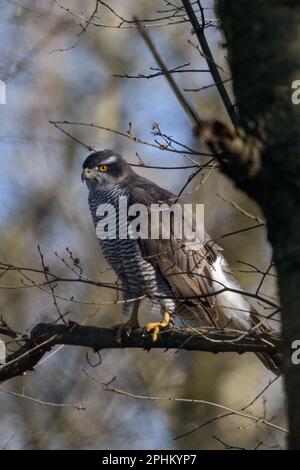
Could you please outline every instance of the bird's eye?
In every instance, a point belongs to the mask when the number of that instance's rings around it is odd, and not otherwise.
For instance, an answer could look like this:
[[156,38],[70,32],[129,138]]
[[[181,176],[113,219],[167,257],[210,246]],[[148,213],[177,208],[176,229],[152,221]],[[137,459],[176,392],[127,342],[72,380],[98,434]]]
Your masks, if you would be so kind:
[[108,168],[107,165],[100,165],[98,168],[100,172],[106,172]]

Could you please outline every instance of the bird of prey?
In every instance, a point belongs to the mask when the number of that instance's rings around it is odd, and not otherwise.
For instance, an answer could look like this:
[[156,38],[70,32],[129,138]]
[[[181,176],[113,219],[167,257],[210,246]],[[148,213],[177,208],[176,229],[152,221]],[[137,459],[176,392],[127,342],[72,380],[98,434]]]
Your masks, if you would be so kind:
[[[130,331],[134,328],[139,327],[138,316],[139,305],[142,298],[147,297],[155,308],[159,309],[162,315],[162,321],[147,324],[147,331],[151,332],[153,341],[156,341],[160,330],[170,327],[174,319],[180,319],[184,325],[205,326],[219,328],[229,327],[244,332],[254,328],[264,332],[271,330],[264,320],[250,304],[242,293],[240,287],[232,275],[220,247],[205,233],[201,245],[194,249],[184,235],[179,239],[171,233],[169,238],[121,238],[99,239],[104,256],[121,281],[123,294],[123,313],[130,316],[129,320],[118,329],[118,339],[121,340],[124,330]],[[160,187],[153,182],[137,174],[122,156],[111,150],[104,150],[90,154],[83,163],[82,180],[86,182],[89,190],[88,201],[95,228],[100,220],[98,208],[103,204],[114,206],[116,213],[116,223],[119,224],[119,202],[121,197],[126,197],[129,204],[142,204],[148,208],[150,215],[152,205],[165,202],[169,205],[175,203],[183,204],[179,198],[167,190]],[[259,359],[274,373],[279,373],[279,358],[258,352]]]

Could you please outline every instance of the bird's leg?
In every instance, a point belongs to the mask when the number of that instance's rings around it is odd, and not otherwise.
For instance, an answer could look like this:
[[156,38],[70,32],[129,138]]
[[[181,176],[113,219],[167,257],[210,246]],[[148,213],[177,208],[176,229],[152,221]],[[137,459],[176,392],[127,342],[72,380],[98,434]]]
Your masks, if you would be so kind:
[[138,300],[134,302],[134,306],[130,317],[128,321],[124,323],[116,325],[113,327],[116,331],[117,338],[117,342],[120,343],[122,342],[122,338],[125,331],[128,335],[129,334],[131,333],[133,329],[140,328],[140,326],[138,318],[138,312],[139,308],[140,300]]
[[158,334],[161,330],[169,327],[172,326],[172,320],[168,312],[166,310],[163,315],[163,318],[161,322],[147,323],[146,328],[147,332],[152,332],[152,342],[156,342],[158,338]]

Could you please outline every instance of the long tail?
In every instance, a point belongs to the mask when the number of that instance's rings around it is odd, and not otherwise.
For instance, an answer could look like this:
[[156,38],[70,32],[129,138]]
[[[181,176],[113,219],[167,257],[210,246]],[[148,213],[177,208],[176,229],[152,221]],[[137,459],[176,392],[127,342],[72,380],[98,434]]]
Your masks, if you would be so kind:
[[[271,371],[278,376],[282,374],[283,354],[279,350],[275,350],[277,351],[272,355],[264,353],[257,353],[257,356],[265,366],[267,368]],[[270,339],[275,338],[273,337],[279,336],[277,332],[270,327],[266,322],[265,322],[260,325],[259,330],[264,332],[270,335]],[[251,318],[253,322],[253,326],[254,326],[261,322],[261,318],[252,306],[251,308],[252,310],[251,314]]]
[[[243,295],[239,293],[242,289],[232,275],[229,267],[222,255],[219,255],[214,265],[214,270],[212,274],[214,281],[214,289],[216,292],[216,302],[220,317],[221,324],[226,325],[231,325],[240,330],[249,330],[260,323],[258,329],[270,335],[270,340],[279,334],[271,328],[263,319]],[[272,355],[263,353],[257,353],[258,357],[264,365],[276,375],[280,375],[283,356],[279,350]],[[220,291],[220,285],[228,287],[228,290]]]
[[278,352],[273,355],[268,354],[264,353],[256,353],[257,356],[267,369],[268,369],[275,374],[275,375],[280,376],[282,372],[282,367],[283,355],[279,352]]

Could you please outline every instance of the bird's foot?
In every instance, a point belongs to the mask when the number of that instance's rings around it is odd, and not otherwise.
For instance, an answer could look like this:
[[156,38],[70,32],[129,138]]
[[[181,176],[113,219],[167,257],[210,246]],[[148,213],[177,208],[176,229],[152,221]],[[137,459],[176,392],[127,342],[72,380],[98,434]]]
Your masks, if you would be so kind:
[[146,329],[148,333],[152,332],[152,341],[155,342],[157,341],[159,332],[164,329],[171,327],[173,325],[172,320],[170,316],[167,312],[165,312],[163,318],[164,319],[160,322],[149,323],[146,325]]
[[130,336],[130,335],[134,329],[140,328],[140,325],[138,321],[134,319],[134,320],[130,318],[126,323],[119,324],[115,325],[112,327],[116,332],[116,341],[121,344],[124,334]]

